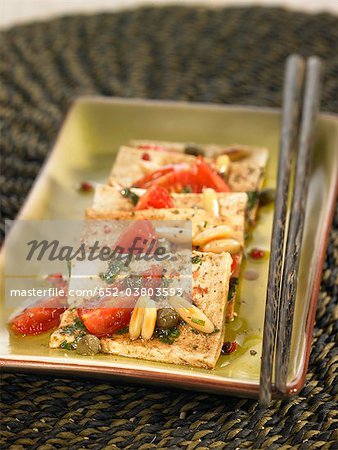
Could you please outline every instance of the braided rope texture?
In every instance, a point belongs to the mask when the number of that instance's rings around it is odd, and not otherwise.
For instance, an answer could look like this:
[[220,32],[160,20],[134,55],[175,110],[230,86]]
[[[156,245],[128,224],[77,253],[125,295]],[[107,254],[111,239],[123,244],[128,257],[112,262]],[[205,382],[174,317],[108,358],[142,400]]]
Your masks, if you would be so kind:
[[[2,127],[1,218],[13,219],[21,206],[51,146],[66,110],[75,96],[85,94],[246,104],[266,106],[280,106],[284,62],[288,54],[297,52],[307,56],[315,54],[325,59],[326,75],[322,106],[326,110],[338,113],[338,18],[326,14],[310,15],[269,8],[234,8],[214,10],[199,8],[168,7],[142,9],[117,13],[70,17],[16,27],[2,33],[0,109]],[[82,379],[68,380],[38,375],[2,374],[1,404],[2,446],[11,450],[32,449],[184,449],[333,449],[337,440],[337,364],[335,346],[337,339],[337,322],[335,314],[338,279],[338,214],[331,234],[324,268],[312,350],[306,385],[299,395],[291,399],[273,402],[269,409],[261,410],[255,401],[193,393],[157,387],[151,388],[120,385],[113,380],[105,382]]]

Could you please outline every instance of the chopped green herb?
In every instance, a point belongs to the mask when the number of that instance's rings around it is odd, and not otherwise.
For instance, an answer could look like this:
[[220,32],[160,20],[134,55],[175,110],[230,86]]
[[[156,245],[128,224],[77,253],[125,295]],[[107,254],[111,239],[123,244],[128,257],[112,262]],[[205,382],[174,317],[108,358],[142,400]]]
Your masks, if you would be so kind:
[[177,210],[173,210],[172,213],[175,214],[179,214],[179,210],[175,209]]
[[82,321],[78,318],[76,318],[74,322],[74,323],[64,326],[61,330],[62,334],[66,334],[69,335],[75,333],[81,332],[81,334],[85,334],[87,331]]
[[60,348],[68,350],[75,350],[76,348],[76,346],[77,342],[75,341],[71,342],[67,342],[66,340],[62,342],[61,341]]
[[175,328],[171,331],[170,336],[173,338],[175,338],[179,337],[180,333],[178,329],[176,328]]
[[255,206],[258,201],[258,192],[256,191],[252,191],[254,192],[247,192],[248,199],[247,208],[248,211],[252,210]]
[[138,203],[139,199],[139,196],[133,192],[129,188],[125,188],[120,191],[120,192],[123,197],[128,199],[132,202],[134,206]]
[[126,270],[125,266],[124,261],[111,259],[113,260],[109,262],[107,271],[103,273],[101,272],[99,275],[102,280],[109,284],[113,283],[121,270]]
[[231,278],[230,281],[229,286],[228,297],[228,301],[231,301],[235,295],[238,284],[239,283],[237,278]]
[[197,264],[202,262],[202,260],[200,256],[196,255],[195,256],[191,258],[192,265],[193,264]]
[[191,186],[187,185],[183,187],[182,192],[183,193],[191,193],[192,191]]
[[175,341],[174,340],[178,338],[180,334],[180,330],[175,327],[171,329],[156,329],[154,333],[154,337],[159,339],[163,342],[167,344],[171,344]]
[[192,322],[197,324],[203,326],[205,325],[205,321],[203,320],[201,320],[196,318],[192,318]]
[[84,324],[80,319],[81,318],[76,317],[75,320],[75,324],[74,324],[77,328],[77,329],[81,330],[86,331],[86,328]]
[[172,340],[169,336],[164,335],[160,337],[160,339],[163,343],[168,344],[170,344],[170,346],[173,342],[173,338]]
[[125,334],[129,332],[129,327],[127,327],[129,326],[125,327],[115,332],[115,334],[120,335],[121,335]]

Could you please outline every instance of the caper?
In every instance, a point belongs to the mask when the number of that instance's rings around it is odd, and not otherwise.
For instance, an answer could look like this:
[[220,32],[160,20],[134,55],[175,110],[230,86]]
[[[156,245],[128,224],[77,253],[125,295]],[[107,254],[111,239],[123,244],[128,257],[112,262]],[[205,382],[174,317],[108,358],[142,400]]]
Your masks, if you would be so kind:
[[276,193],[275,189],[269,188],[265,188],[267,189],[264,189],[259,192],[259,204],[262,206],[267,205],[273,202],[274,202]]
[[76,351],[78,354],[85,355],[89,356],[97,354],[100,350],[101,348],[100,343],[100,339],[93,335],[89,334],[80,338],[77,344]]
[[191,144],[187,144],[184,149],[185,153],[190,155],[197,156],[202,155],[203,157],[204,152],[203,148],[197,145]]
[[157,318],[156,325],[158,329],[169,329],[174,328],[177,324],[179,320],[179,317],[175,310],[171,308],[162,308],[157,311]]

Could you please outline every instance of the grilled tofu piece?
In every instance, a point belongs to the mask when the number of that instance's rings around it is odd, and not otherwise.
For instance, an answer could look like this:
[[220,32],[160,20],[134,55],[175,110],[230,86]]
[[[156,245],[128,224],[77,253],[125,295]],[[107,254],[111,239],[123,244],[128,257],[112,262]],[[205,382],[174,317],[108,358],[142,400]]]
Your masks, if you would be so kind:
[[197,256],[201,259],[196,265],[193,281],[193,303],[214,323],[215,331],[211,334],[205,334],[192,329],[188,324],[178,325],[179,335],[171,345],[157,338],[145,341],[140,339],[131,342],[127,334],[114,336],[101,339],[102,352],[113,354],[168,363],[181,364],[211,369],[215,367],[220,354],[223,343],[228,289],[231,270],[231,256],[227,253],[217,255],[197,252],[193,252],[193,256]]
[[[155,337],[149,340],[138,339],[133,341],[129,339],[129,334],[116,334],[112,336],[101,338],[101,348],[104,353],[168,363],[181,364],[210,369],[214,368],[220,355],[224,337],[225,319],[232,259],[229,253],[224,253],[216,255],[209,253],[193,252],[193,273],[192,282],[193,304],[210,319],[214,326],[214,332],[207,334],[195,330],[186,323],[182,322],[178,325],[179,335],[172,343],[164,342],[161,338]],[[76,310],[70,309],[63,314],[59,328],[53,332],[50,338],[50,348],[64,348],[64,343],[76,345],[76,339],[86,333],[79,324],[79,320]]]

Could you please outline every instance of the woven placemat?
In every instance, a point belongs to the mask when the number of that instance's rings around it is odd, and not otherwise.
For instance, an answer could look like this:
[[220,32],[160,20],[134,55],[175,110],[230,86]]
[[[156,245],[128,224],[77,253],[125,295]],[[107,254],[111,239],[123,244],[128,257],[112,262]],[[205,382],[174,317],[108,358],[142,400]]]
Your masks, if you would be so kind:
[[[212,10],[171,7],[162,9],[143,9],[112,14],[70,17],[18,27],[2,33],[1,50],[2,73],[1,102],[2,136],[1,209],[2,219],[15,217],[26,196],[59,128],[63,115],[74,97],[81,94],[96,94],[274,106],[280,106],[284,60],[289,53],[298,52],[306,56],[317,53],[326,62],[326,80],[323,95],[323,109],[338,113],[338,18],[325,14],[312,16],[278,9],[253,8]],[[40,375],[2,374],[2,448],[16,449],[104,449],[126,448],[245,449],[330,449],[335,447],[338,417],[335,396],[337,389],[337,369],[334,358],[337,332],[334,310],[337,297],[338,235],[332,230],[324,269],[310,364],[306,385],[298,397],[276,402],[267,410],[260,409],[255,401],[158,388],[150,388],[120,385],[113,381],[66,380]]]

